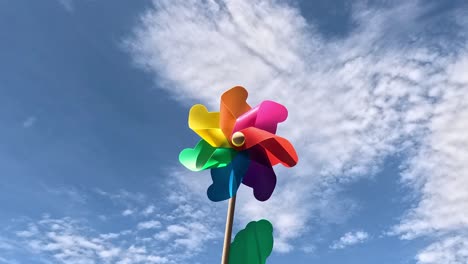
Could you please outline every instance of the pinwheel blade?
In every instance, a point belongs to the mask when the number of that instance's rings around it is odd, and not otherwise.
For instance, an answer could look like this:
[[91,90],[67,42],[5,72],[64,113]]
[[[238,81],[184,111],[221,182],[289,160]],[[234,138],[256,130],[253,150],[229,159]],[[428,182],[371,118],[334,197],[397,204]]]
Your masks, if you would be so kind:
[[236,86],[227,91],[221,96],[220,111],[220,127],[224,134],[226,139],[230,140],[237,118],[251,109],[251,108],[246,102],[248,95],[248,93],[246,89],[240,86]]
[[211,176],[214,183],[208,188],[207,193],[209,199],[216,202],[225,200],[230,198],[235,195],[244,176],[249,166],[250,161],[246,152],[239,152],[229,165],[221,168],[211,169]]
[[253,193],[255,198],[260,201],[264,201],[268,200],[271,196],[275,188],[277,180],[276,175],[268,159],[266,152],[261,146],[258,145],[248,150],[249,154],[250,162],[248,169],[244,177],[242,182],[253,189]]
[[246,228],[237,233],[231,245],[229,257],[229,264],[265,264],[268,257],[272,251],[274,242],[273,233],[273,225],[267,220],[263,219],[259,221],[253,221],[247,224]]
[[203,139],[208,142],[211,146],[216,147],[230,147],[230,145],[219,126],[220,120],[220,112],[208,112],[207,108],[203,105],[197,104],[190,109],[188,121],[189,127]]
[[296,165],[298,161],[298,157],[296,152],[294,148],[290,142],[284,138],[278,136],[263,130],[254,127],[250,127],[244,129],[240,131],[245,137],[245,144],[240,148],[236,148],[241,150],[246,149],[259,145],[266,150],[266,152],[272,166],[280,163],[287,167],[292,167]]
[[262,102],[261,104],[245,113],[237,119],[234,127],[233,132],[234,132],[250,127],[254,127],[275,134],[277,129],[277,125],[287,119],[288,113],[287,109],[282,105],[272,101],[267,101]]
[[236,151],[231,148],[214,148],[204,140],[200,140],[194,149],[187,148],[181,151],[179,155],[179,161],[187,168],[193,171],[199,171],[211,168],[218,168],[227,166],[233,159],[236,155]]

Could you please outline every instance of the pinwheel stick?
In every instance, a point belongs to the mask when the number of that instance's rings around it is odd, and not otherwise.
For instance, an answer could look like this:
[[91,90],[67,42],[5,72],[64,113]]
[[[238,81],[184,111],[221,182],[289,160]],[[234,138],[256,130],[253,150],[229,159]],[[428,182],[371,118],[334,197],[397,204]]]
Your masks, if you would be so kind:
[[231,242],[232,230],[234,216],[236,199],[236,195],[233,196],[233,197],[229,199],[228,211],[227,212],[226,225],[225,232],[224,243],[223,247],[222,260],[221,264],[228,264],[229,262],[229,254]]

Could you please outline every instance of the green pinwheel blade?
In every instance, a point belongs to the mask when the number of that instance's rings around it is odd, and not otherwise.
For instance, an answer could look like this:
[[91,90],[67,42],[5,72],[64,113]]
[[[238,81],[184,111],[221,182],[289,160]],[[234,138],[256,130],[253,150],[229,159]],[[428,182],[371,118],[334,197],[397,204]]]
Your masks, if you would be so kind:
[[271,254],[273,247],[273,225],[267,220],[264,219],[256,222],[254,221],[247,224],[246,228],[238,232],[234,240],[231,245],[229,256],[229,264],[265,264],[267,257]]
[[197,145],[193,149],[189,148],[182,150],[179,155],[179,162],[189,169],[193,171],[199,171],[211,168],[218,168],[227,166],[232,160],[236,156],[236,151],[231,148],[217,148],[212,146],[204,140],[200,140]]

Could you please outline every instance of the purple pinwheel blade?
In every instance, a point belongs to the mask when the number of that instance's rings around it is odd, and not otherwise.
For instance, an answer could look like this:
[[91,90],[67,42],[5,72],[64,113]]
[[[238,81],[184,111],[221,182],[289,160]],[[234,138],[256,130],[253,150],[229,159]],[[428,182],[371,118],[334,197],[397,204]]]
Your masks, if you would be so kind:
[[260,201],[264,201],[268,200],[271,196],[275,188],[277,179],[274,170],[269,162],[264,150],[259,147],[254,147],[249,150],[250,164],[244,177],[242,182],[249,187],[253,188],[254,195],[256,199]]

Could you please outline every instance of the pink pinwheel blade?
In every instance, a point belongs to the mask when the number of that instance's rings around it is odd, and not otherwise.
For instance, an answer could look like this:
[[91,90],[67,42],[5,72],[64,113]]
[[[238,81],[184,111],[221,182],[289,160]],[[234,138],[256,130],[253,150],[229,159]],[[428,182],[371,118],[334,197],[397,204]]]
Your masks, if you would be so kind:
[[248,150],[249,152],[250,163],[242,182],[249,187],[253,188],[253,192],[256,199],[260,201],[264,201],[268,200],[271,196],[275,188],[277,179],[274,171],[271,165],[268,160],[267,156],[264,149],[259,146],[257,146]]
[[233,131],[234,132],[250,127],[253,127],[267,131],[274,134],[276,133],[278,123],[285,121],[288,115],[287,109],[282,105],[272,101],[267,101],[262,102],[261,104],[245,113],[237,118]]

